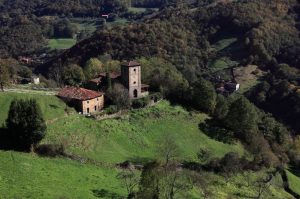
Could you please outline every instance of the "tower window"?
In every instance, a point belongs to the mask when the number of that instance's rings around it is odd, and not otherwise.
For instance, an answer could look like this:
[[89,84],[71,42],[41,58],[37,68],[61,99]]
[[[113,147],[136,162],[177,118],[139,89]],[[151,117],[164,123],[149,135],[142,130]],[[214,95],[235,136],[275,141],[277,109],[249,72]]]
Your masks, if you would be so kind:
[[134,84],[136,84],[136,81],[134,81]]

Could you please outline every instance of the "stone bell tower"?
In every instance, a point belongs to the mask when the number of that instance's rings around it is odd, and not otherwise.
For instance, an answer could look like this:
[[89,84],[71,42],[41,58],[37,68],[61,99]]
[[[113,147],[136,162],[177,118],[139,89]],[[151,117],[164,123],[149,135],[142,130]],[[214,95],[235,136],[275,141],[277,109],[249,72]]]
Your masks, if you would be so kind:
[[121,73],[123,85],[128,89],[130,99],[134,99],[142,97],[141,92],[142,88],[141,77],[141,68],[140,64],[134,61],[130,61],[128,62],[122,63],[121,68]]

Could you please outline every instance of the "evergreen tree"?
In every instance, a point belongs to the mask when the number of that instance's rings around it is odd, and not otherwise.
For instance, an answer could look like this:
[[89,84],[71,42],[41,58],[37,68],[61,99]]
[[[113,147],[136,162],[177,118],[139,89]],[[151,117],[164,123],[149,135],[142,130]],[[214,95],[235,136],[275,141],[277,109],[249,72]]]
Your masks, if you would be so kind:
[[193,102],[196,108],[200,110],[206,112],[211,113],[213,112],[215,108],[217,95],[215,91],[214,87],[211,82],[208,81],[202,78],[199,79],[199,80],[192,84],[191,93],[192,102]]
[[31,99],[29,100],[16,100],[12,101],[6,122],[6,124],[11,136],[11,140],[16,149],[21,150],[29,150],[31,146],[35,146],[45,136],[46,128],[47,128],[40,108],[36,101],[36,100]]
[[223,95],[218,95],[217,98],[216,106],[214,111],[214,115],[217,119],[221,119],[225,118],[228,112],[229,106],[228,108],[228,103],[226,99]]
[[228,114],[225,119],[225,125],[230,129],[234,131],[235,131],[236,135],[241,138],[245,138],[247,132],[248,133],[257,132],[258,114],[253,104],[250,103],[249,100],[244,97],[240,97],[240,98],[233,102],[230,106]]

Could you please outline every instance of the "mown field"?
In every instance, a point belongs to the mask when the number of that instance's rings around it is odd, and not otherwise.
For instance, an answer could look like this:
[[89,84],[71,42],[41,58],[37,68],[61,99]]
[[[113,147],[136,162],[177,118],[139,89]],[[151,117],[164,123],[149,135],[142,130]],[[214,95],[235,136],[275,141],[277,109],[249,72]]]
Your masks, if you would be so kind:
[[49,47],[51,49],[67,49],[71,47],[76,44],[76,40],[74,39],[68,38],[64,38],[66,39],[50,39],[48,42],[48,46],[46,47]]

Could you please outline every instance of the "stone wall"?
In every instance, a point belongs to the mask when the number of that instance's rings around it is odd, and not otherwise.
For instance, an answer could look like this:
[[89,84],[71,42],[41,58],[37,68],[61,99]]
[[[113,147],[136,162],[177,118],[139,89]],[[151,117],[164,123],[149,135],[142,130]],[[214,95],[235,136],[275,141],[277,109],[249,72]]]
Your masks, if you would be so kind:
[[81,103],[81,108],[82,106],[81,112],[84,114],[86,114],[98,112],[102,110],[104,106],[104,96],[102,95],[103,96],[94,99],[83,101]]

